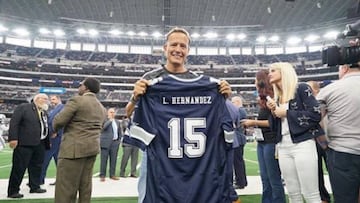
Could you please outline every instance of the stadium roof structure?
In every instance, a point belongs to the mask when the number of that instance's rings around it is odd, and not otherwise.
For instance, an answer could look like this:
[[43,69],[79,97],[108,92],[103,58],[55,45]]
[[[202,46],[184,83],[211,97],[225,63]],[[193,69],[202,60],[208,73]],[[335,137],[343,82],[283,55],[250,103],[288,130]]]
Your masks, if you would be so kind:
[[[83,27],[88,29],[95,28],[101,32],[107,31],[111,29],[117,29],[125,33],[130,30],[136,33],[143,32],[150,33],[155,30],[163,34],[173,27],[177,26],[184,27],[191,32],[205,33],[209,31],[213,31],[224,35],[231,32],[243,32],[249,35],[263,33],[297,33],[309,30],[317,30],[329,28],[344,28],[345,24],[351,23],[359,19],[359,0],[38,0],[34,1],[24,0],[2,0],[0,4],[0,23],[11,23],[19,25],[24,24],[36,26],[61,27],[67,30]],[[138,37],[147,40],[145,36]],[[78,36],[73,33],[73,37]]]

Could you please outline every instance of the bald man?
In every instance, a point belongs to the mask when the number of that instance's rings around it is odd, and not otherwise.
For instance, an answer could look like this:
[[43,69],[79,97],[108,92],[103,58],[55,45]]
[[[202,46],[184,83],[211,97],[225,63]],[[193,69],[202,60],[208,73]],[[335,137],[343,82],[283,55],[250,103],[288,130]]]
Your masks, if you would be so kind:
[[36,94],[32,103],[24,103],[17,106],[10,121],[9,136],[9,144],[12,149],[14,149],[13,153],[11,174],[10,175],[8,189],[8,198],[22,198],[24,195],[19,193],[22,180],[26,169],[28,170],[29,176],[29,181],[30,193],[43,193],[47,191],[40,188],[40,177],[42,165],[44,159],[45,149],[51,148],[50,147],[48,132],[48,126],[47,122],[48,118],[46,112],[48,108],[48,96],[45,94]]
[[110,160],[109,167],[109,178],[113,180],[119,180],[119,177],[115,176],[117,162],[117,158],[119,149],[120,142],[122,135],[122,130],[120,121],[115,118],[116,112],[115,108],[109,108],[107,112],[107,118],[104,123],[100,138],[100,145],[101,149],[100,154],[100,181],[105,181],[107,165],[109,159]]

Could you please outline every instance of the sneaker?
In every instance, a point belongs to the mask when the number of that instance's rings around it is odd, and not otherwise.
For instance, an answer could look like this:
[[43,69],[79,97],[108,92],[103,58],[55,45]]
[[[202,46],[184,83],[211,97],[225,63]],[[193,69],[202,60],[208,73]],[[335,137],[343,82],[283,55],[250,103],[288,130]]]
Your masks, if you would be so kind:
[[100,181],[103,182],[105,181],[105,177],[100,177]]
[[134,178],[138,178],[137,177],[136,175],[130,175],[130,177]]

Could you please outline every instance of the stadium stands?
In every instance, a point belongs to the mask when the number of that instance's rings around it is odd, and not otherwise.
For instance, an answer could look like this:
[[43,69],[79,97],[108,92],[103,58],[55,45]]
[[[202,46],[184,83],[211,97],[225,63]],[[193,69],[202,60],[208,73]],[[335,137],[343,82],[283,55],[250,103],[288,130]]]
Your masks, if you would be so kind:
[[[89,76],[97,77],[102,83],[102,91],[98,96],[105,105],[120,108],[120,115],[130,97],[133,84],[146,72],[158,68],[162,61],[163,57],[144,54],[131,54],[78,51],[70,51],[33,48],[4,44],[0,44],[0,68],[1,86],[0,90],[2,102],[0,112],[10,114],[13,110],[14,106],[20,102],[26,102],[37,92],[40,87],[62,87],[67,88],[66,94],[62,96],[65,100],[76,93],[78,85],[83,78]],[[316,80],[337,80],[337,69],[333,67],[323,67],[320,63],[320,52],[307,53],[270,55],[205,55],[199,56],[189,55],[188,60],[189,70],[219,78],[225,79],[230,83],[235,94],[241,95],[245,100],[245,105],[250,115],[256,113],[256,101],[254,81],[256,71],[261,68],[266,68],[267,64],[282,61],[289,61],[293,63],[301,81]],[[61,57],[61,61],[51,60]],[[10,57],[5,53],[13,53]]]

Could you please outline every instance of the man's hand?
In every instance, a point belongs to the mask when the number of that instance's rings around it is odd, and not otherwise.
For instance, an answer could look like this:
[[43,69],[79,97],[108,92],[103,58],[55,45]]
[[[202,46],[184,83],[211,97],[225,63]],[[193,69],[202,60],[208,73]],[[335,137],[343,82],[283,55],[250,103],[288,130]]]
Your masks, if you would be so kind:
[[149,85],[149,81],[144,79],[141,79],[137,81],[134,85],[133,94],[134,100],[138,100],[139,96],[140,96],[146,93],[147,86]]
[[226,80],[220,80],[219,88],[219,92],[225,96],[227,98],[229,98],[231,96],[232,92],[231,88],[229,84]]
[[252,127],[256,125],[255,122],[255,120],[249,119],[244,119],[240,121],[241,126],[245,128],[250,127]]
[[143,95],[146,91],[148,84],[149,86],[149,81],[144,79],[139,79],[134,85],[133,93],[130,103],[129,101],[125,108],[126,112],[126,116],[129,118],[130,118],[135,108],[136,102],[138,101],[139,97],[139,96]]
[[57,133],[53,133],[51,136],[51,138],[56,138],[57,137]]
[[16,148],[18,144],[18,140],[13,140],[9,141],[9,144],[10,148],[15,149]]

